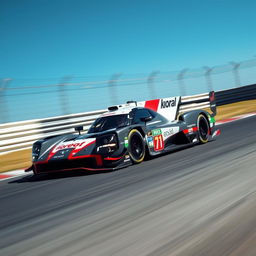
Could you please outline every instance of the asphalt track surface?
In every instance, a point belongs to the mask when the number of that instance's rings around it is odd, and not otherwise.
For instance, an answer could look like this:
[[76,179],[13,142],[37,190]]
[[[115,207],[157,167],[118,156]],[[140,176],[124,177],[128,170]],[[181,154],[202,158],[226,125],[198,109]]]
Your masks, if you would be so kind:
[[220,126],[222,132],[216,141],[202,145],[191,147],[114,172],[94,174],[65,174],[52,177],[44,176],[40,178],[26,177],[13,179],[0,182],[0,255],[22,255],[26,256],[47,255],[81,255],[96,256],[100,255],[141,256],[176,255],[215,256],[256,256],[256,116]]

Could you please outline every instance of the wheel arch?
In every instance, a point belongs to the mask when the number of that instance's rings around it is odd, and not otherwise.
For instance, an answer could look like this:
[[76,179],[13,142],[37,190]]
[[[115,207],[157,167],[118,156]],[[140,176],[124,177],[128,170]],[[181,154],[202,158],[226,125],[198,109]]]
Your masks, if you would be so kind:
[[136,126],[132,127],[132,128],[129,132],[134,129],[138,130],[141,134],[144,139],[145,139],[145,136],[146,134],[144,130],[141,126]]
[[207,111],[200,109],[198,110],[194,110],[186,112],[180,115],[179,118],[180,121],[183,121],[188,125],[194,124],[197,125],[197,119],[200,114],[204,115],[209,125],[209,122],[210,124],[208,117],[209,113]]
[[143,138],[145,143],[145,147],[146,153],[145,159],[149,159],[151,154],[150,153],[150,152],[147,140],[146,139],[146,131],[140,126],[136,126],[132,128],[129,132],[134,129],[138,130],[141,134]]
[[[128,150],[130,157],[133,163],[137,164],[143,161],[144,160],[147,153],[147,144],[145,140],[145,133],[141,127],[137,126],[138,127],[131,127],[133,128],[129,131],[128,138],[129,143]],[[133,136],[134,132],[135,134],[137,133],[141,139],[143,146],[142,145],[143,150],[141,154],[142,154],[140,159],[136,159],[136,156],[134,156],[131,146],[130,141],[132,137],[129,136]]]
[[204,117],[205,116],[206,119],[209,125],[210,128],[210,122],[208,117],[208,113],[204,111],[202,111],[198,114],[200,115],[201,113]]

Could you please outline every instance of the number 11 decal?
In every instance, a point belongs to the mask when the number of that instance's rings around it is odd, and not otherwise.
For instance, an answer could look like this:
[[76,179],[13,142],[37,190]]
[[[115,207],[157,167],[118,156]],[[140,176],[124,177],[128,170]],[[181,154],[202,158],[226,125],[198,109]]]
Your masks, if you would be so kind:
[[157,135],[159,136],[155,136],[154,139],[154,149],[155,151],[159,151],[164,149],[164,145],[163,136],[161,135]]

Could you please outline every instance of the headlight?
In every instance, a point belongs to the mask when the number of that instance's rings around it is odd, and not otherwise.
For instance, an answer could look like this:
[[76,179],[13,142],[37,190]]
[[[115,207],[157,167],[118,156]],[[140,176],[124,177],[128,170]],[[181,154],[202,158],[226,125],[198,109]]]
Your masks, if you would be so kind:
[[117,137],[115,134],[110,134],[108,135],[107,135],[97,138],[97,152],[105,153],[109,153],[114,151],[118,148],[118,144]]
[[36,142],[36,143],[33,144],[32,153],[32,161],[36,161],[38,159],[40,152],[41,148],[41,144]]

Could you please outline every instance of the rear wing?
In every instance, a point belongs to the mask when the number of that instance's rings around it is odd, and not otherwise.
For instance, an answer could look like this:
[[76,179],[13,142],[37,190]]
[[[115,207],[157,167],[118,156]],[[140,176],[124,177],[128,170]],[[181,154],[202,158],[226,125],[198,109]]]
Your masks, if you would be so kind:
[[143,107],[153,110],[164,116],[168,119],[170,120],[174,120],[177,118],[181,97],[171,97],[167,98],[164,98],[151,100],[139,102],[138,101],[137,105]]
[[200,109],[210,108],[211,112],[212,112],[212,116],[214,116],[217,114],[217,110],[216,105],[215,95],[214,91],[211,91],[211,92],[203,94],[196,95],[190,96],[185,96],[181,98],[181,102],[179,108],[179,113],[183,113],[188,111]]
[[217,112],[216,108],[216,104],[214,91],[211,91],[211,92],[203,94],[195,95],[191,96],[175,97],[164,98],[152,100],[147,101],[137,102],[137,105],[143,107],[154,110],[164,116],[170,120],[176,120],[179,114],[190,111],[200,109],[210,108],[211,112],[212,112],[212,116],[215,116]]

